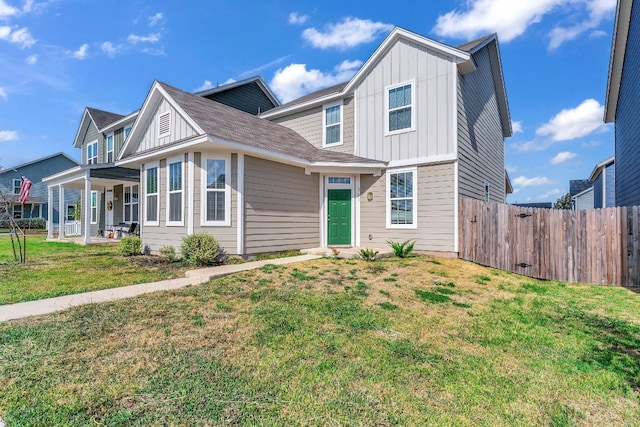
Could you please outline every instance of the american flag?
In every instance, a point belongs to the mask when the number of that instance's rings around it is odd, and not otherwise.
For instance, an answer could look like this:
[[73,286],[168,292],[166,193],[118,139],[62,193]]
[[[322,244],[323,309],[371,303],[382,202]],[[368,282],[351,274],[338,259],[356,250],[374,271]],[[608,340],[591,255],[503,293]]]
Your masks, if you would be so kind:
[[30,189],[32,185],[32,182],[24,176],[21,177],[22,180],[19,191],[19,203],[23,205],[27,200],[29,196]]

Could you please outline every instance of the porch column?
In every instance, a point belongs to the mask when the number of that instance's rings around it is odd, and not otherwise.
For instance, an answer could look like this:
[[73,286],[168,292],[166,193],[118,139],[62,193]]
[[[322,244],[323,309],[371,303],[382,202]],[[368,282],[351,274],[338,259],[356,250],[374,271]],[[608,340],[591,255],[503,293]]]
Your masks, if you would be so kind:
[[[187,234],[190,235],[194,233],[194,191],[195,177],[194,152],[188,152],[187,189],[187,206],[188,210],[187,217]],[[202,199],[200,203],[203,203]]]
[[64,186],[61,184],[58,185],[59,191],[59,222],[58,220],[59,226],[59,234],[58,239],[62,241],[65,237],[65,231],[64,198]]
[[87,244],[91,243],[91,214],[92,216],[91,207],[91,197],[92,199],[91,190],[91,180],[90,175],[88,170],[85,177],[85,190],[84,188],[85,196],[84,217],[84,243]]
[[48,215],[47,220],[47,239],[52,241],[53,237],[53,230],[54,226],[53,219],[53,208],[54,194],[54,190],[52,186],[48,186],[48,190],[47,211]]
[[236,223],[237,231],[237,251],[238,255],[242,255],[244,252],[244,159],[244,153],[237,153],[237,165],[236,169],[237,177],[237,213],[236,211],[237,219]]

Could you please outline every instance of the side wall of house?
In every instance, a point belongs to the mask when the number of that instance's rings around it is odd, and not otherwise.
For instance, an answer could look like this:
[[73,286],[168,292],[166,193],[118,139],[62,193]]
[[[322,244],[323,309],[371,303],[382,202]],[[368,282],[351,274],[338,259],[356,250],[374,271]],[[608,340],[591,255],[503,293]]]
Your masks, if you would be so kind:
[[96,141],[98,142],[98,163],[104,163],[106,150],[104,142],[102,135],[94,125],[92,121],[84,136],[81,149],[82,153],[81,164],[87,164],[87,145]]
[[459,174],[459,195],[480,199],[485,199],[485,182],[489,182],[489,193],[491,201],[503,203],[505,198],[504,141],[488,46],[473,54],[477,67],[476,71],[465,75],[459,75],[458,84],[458,136]]
[[575,210],[594,209],[594,192],[592,188],[591,190],[587,192],[576,198]]
[[605,191],[605,207],[615,207],[615,163],[613,163],[606,167],[604,172],[605,174]]
[[594,182],[593,189],[594,187],[594,203],[593,207],[597,209],[603,208],[604,183],[604,174],[600,173]]
[[[412,229],[401,229],[387,228],[386,219],[386,211],[391,208],[387,205],[386,185],[387,173],[379,177],[368,175],[361,175],[360,197],[361,247],[388,247],[387,240],[397,241],[416,240],[415,249],[420,250],[450,252],[454,252],[455,228],[454,216],[458,213],[455,205],[454,168],[453,162],[436,165],[420,166],[417,170],[416,192],[417,196],[417,227]],[[373,199],[370,203],[366,197],[369,192],[373,193]]]
[[319,178],[317,174],[305,175],[304,169],[253,157],[245,156],[245,165],[244,195],[245,201],[245,245],[247,254],[316,247],[320,246],[319,225]]
[[640,151],[639,147],[640,135],[640,123],[638,111],[638,105],[640,105],[640,1],[633,2],[630,26],[628,35],[626,52],[615,121],[615,142],[616,182],[615,189],[617,206],[629,206],[640,205],[640,192],[637,187],[640,180]]

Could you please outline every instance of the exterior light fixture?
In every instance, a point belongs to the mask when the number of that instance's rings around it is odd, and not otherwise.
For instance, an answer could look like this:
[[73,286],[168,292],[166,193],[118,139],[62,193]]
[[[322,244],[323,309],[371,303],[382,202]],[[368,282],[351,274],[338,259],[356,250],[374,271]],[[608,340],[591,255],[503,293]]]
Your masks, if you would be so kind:
[[367,201],[371,202],[373,199],[373,194],[372,192],[368,192],[367,195]]

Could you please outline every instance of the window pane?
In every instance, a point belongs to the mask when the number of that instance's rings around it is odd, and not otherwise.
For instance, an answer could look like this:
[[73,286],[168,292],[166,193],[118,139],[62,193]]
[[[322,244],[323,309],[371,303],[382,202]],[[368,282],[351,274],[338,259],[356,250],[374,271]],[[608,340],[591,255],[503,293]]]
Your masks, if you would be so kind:
[[389,131],[392,131],[400,129],[411,128],[411,108],[404,108],[389,112]]
[[225,189],[226,178],[225,175],[225,160],[217,160],[207,159],[207,189]]
[[124,209],[124,221],[126,222],[130,222],[131,220],[131,205],[126,205]]
[[331,125],[336,124],[340,122],[340,106],[335,106],[326,109],[326,125]]
[[124,190],[124,203],[126,204],[131,203],[131,187],[125,187]]
[[181,221],[182,217],[182,204],[181,206],[182,198],[182,193],[174,193],[169,195],[169,221]]
[[158,198],[157,200],[158,195],[154,195],[150,196],[147,196],[147,221],[157,221],[157,204]]
[[413,223],[413,200],[407,199],[402,200],[395,200],[391,201],[391,223],[397,225],[409,225]]
[[126,129],[125,127],[124,134],[124,138],[126,139],[131,131],[131,127],[127,127]]
[[328,180],[329,184],[351,184],[351,178],[349,177],[329,177]]
[[340,142],[340,125],[335,125],[326,128],[326,143],[328,144]]
[[139,222],[139,206],[137,203],[132,205],[131,220],[133,222]]
[[225,192],[221,191],[211,191],[207,193],[207,204],[206,221],[225,221]]
[[147,194],[153,194],[157,193],[158,175],[158,167],[154,167],[152,168],[147,169],[147,181],[146,179]]
[[138,203],[139,201],[139,187],[138,185],[134,185],[133,187],[132,185],[132,195],[131,199],[132,203]]
[[169,191],[178,191],[182,190],[182,164],[183,163],[179,162],[169,164]]

